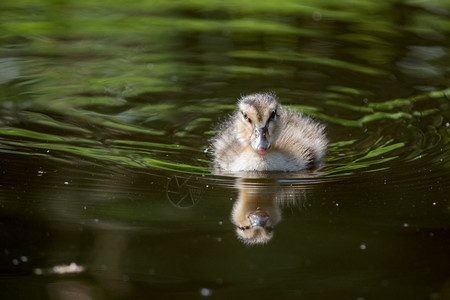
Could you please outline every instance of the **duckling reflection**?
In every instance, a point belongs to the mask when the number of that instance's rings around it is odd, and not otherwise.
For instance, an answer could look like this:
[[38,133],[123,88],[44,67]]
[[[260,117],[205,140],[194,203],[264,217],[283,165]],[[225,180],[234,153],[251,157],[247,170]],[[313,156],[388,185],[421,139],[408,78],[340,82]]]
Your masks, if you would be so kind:
[[231,220],[235,227],[238,238],[244,243],[249,245],[264,244],[270,241],[274,235],[274,228],[282,219],[282,206],[296,206],[300,204],[302,200],[301,195],[302,190],[291,188],[283,188],[279,187],[275,179],[256,182],[249,179],[242,178],[237,180],[237,187],[239,191],[237,200],[234,204],[231,215]]

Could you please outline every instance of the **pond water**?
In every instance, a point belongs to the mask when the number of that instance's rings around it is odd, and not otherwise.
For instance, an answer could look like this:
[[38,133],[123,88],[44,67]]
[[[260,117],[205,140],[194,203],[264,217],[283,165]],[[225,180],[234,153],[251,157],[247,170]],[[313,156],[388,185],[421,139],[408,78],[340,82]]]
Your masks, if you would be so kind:
[[[0,289],[1,299],[182,299],[215,298],[382,299],[450,299],[450,100],[450,6],[448,1],[256,1],[68,1],[2,0],[0,7]],[[330,146],[324,165],[318,170],[293,174],[273,174],[264,179],[213,175],[209,169],[211,159],[208,141],[213,135],[216,124],[233,112],[237,97],[260,91],[275,91],[284,105],[311,115],[326,125]],[[240,204],[254,201],[277,217],[269,243],[247,246],[237,235],[232,215]]]

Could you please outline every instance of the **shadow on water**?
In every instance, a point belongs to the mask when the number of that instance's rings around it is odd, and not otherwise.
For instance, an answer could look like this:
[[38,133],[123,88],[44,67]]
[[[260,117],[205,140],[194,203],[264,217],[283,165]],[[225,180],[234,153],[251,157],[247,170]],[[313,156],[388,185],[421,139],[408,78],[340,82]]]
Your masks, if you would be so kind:
[[[68,299],[162,298],[235,297],[327,299],[444,299],[450,297],[449,247],[450,121],[448,61],[449,5],[441,1],[380,1],[374,2],[286,1],[282,4],[268,1],[205,2],[199,1],[112,1],[94,4],[88,1],[3,1],[0,5],[0,254],[0,298]],[[214,126],[235,110],[235,101],[240,95],[269,90],[277,92],[282,104],[309,115],[326,124],[330,145],[325,164],[319,170],[295,174],[211,174],[208,141],[214,134]]]

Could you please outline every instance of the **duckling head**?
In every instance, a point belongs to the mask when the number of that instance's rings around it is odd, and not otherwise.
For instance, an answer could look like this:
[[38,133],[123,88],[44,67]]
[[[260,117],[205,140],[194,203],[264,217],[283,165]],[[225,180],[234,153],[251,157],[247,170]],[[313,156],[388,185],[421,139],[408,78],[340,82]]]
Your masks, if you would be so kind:
[[274,94],[266,93],[244,96],[238,103],[238,107],[240,116],[238,116],[240,122],[238,122],[238,138],[242,144],[249,144],[258,154],[263,155],[269,150],[276,136],[277,122],[277,110],[280,106]]

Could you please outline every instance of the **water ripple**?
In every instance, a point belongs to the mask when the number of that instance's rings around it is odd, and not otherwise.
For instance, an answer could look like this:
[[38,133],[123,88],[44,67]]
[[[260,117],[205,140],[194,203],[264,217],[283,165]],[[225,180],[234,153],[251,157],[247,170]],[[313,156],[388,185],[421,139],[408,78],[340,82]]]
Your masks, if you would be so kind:
[[[233,106],[217,104],[211,102],[207,105],[192,103],[186,106],[176,107],[170,104],[158,105],[147,105],[134,108],[133,119],[125,118],[123,114],[114,115],[94,114],[86,103],[99,105],[109,103],[104,99],[93,99],[89,101],[61,102],[45,112],[36,112],[39,104],[26,108],[15,107],[15,114],[8,114],[10,124],[17,124],[21,126],[4,126],[0,128],[0,152],[45,157],[70,163],[75,156],[90,163],[103,164],[116,163],[138,168],[152,168],[196,175],[209,173],[209,158],[204,151],[213,126],[211,114],[218,114],[224,109],[231,111]],[[324,113],[313,107],[292,105],[292,108],[302,111],[328,123],[330,129],[348,128],[347,132],[356,134],[350,139],[337,140],[333,135],[326,164],[322,171],[325,177],[339,177],[352,174],[382,171],[401,164],[425,159],[430,164],[444,164],[448,159],[449,123],[444,121],[449,119],[449,111],[437,109],[448,97],[450,89],[439,92],[435,91],[405,99],[397,99],[380,102],[363,103],[359,106],[343,102],[327,101]],[[341,108],[341,115],[346,115],[348,111],[357,112],[362,116],[355,120],[341,118],[327,113],[327,106]],[[139,125],[140,115],[145,116],[149,110],[157,110],[158,115],[144,125]],[[166,123],[165,119],[172,119],[180,114],[188,117],[188,123],[183,125]],[[111,102],[113,108],[125,102]]]

